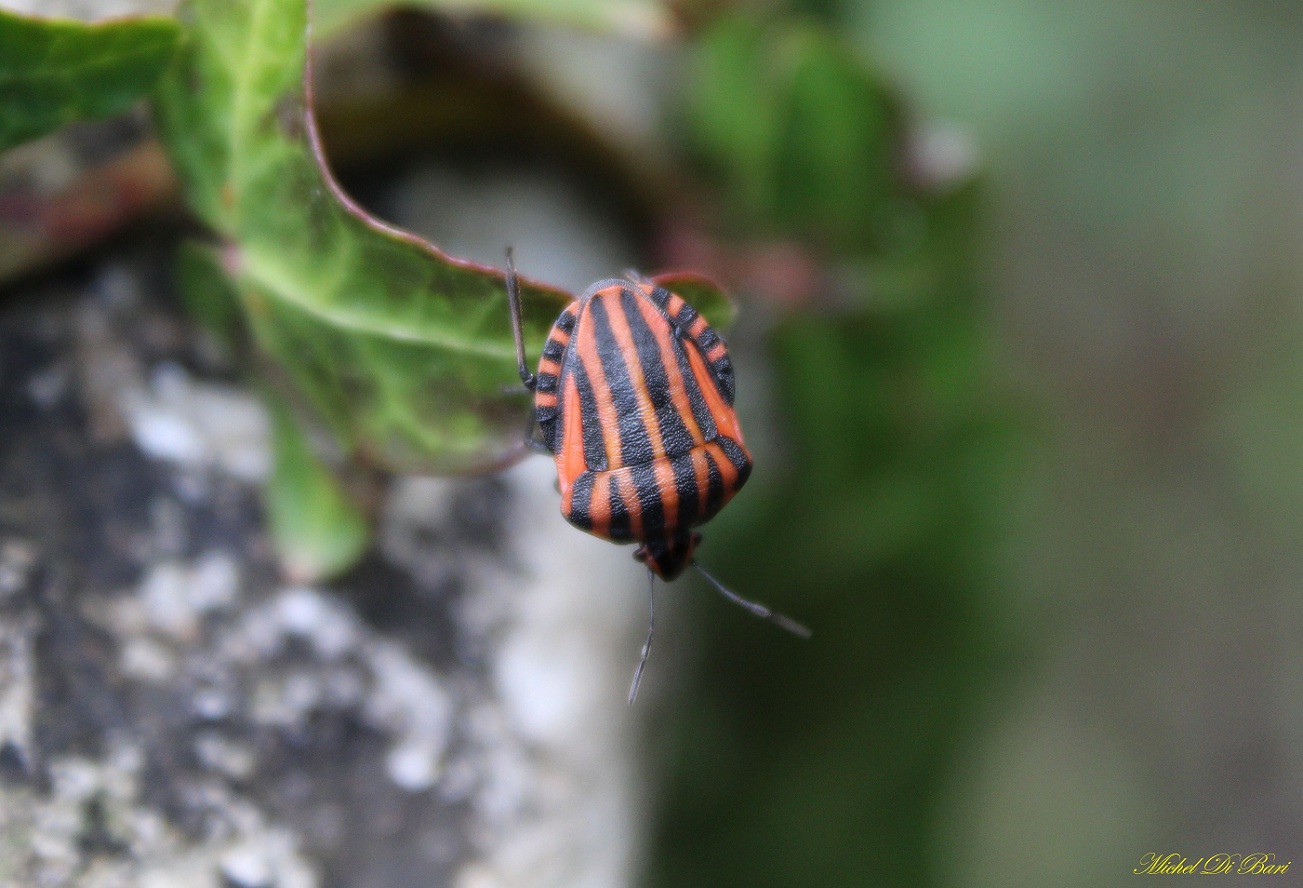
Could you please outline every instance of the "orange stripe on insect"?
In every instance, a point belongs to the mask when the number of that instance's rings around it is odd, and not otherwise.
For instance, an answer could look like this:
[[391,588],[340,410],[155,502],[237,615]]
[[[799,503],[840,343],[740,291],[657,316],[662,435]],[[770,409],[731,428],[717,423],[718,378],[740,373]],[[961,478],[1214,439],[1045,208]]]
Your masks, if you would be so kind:
[[[581,417],[585,426],[595,423],[599,426],[601,438],[605,453],[607,471],[622,466],[619,418],[615,406],[613,396],[597,346],[598,339],[594,329],[596,322],[592,311],[582,311],[577,326],[573,349],[588,378],[593,394],[596,415]],[[571,442],[571,446],[581,446],[582,440]],[[579,403],[576,397],[575,406]]]
[[668,529],[678,528],[679,524],[681,503],[672,464],[668,458],[656,461],[653,465],[654,480],[659,491],[664,517],[664,526]]
[[699,503],[705,500],[709,487],[710,482],[709,463],[706,456],[708,445],[704,447],[696,449],[691,454],[697,493]]
[[[558,439],[555,457],[558,473],[558,485],[562,499],[562,511],[568,514],[572,506],[572,487],[576,478],[586,470],[583,456],[582,433],[582,415],[578,409],[570,409],[563,414],[561,425],[562,433]],[[564,400],[573,406],[579,403],[577,384],[574,374],[567,374],[563,381]]]
[[588,514],[591,527],[590,532],[599,536],[607,536],[611,525],[611,482],[613,472],[599,472],[594,475],[593,487]]
[[[743,444],[742,434],[734,410],[722,398],[713,384],[703,384],[699,387],[720,434],[731,438],[739,444]],[[699,380],[708,380],[712,378],[704,360],[696,349],[686,349],[687,356],[694,375]]]
[[617,472],[610,473],[613,497],[623,504],[629,519],[629,535],[631,539],[637,540],[643,538],[643,523],[642,504],[637,490],[627,469]]

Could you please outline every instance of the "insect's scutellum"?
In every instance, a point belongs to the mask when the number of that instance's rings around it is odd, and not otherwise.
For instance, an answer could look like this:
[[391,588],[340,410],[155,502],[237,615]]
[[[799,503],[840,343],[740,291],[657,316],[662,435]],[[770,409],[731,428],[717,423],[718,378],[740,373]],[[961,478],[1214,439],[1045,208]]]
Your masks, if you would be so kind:
[[[507,287],[521,381],[534,393],[535,416],[544,445],[555,457],[563,516],[577,528],[617,543],[639,543],[633,557],[647,566],[651,574],[669,582],[691,563],[728,599],[798,635],[809,637],[806,628],[760,605],[735,595],[697,565],[693,555],[701,536],[693,528],[710,520],[743,487],[753,467],[733,406],[735,387],[733,367],[725,344],[694,308],[674,293],[637,274],[596,282],[562,311],[546,340],[536,374],[526,364],[519,287],[511,249],[507,249]],[[629,694],[634,700],[651,642],[652,625]]]

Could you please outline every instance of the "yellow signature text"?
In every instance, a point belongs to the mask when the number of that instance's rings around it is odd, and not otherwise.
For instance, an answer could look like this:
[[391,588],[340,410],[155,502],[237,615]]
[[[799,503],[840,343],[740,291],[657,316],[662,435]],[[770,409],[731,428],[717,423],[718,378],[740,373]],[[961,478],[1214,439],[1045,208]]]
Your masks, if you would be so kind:
[[1147,852],[1141,857],[1140,865],[1132,871],[1136,874],[1152,874],[1175,875],[1193,874],[1208,875],[1280,875],[1288,872],[1293,861],[1278,861],[1276,854],[1266,852],[1244,853],[1216,853],[1191,860],[1186,856],[1176,852],[1164,854],[1159,852]]

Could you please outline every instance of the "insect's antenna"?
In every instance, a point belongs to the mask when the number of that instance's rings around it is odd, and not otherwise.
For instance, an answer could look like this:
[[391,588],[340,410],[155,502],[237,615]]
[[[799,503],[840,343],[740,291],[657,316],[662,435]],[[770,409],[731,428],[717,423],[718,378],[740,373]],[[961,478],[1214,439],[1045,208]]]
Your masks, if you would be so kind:
[[535,386],[535,376],[528,370],[523,339],[523,326],[520,291],[518,278],[514,265],[514,252],[512,246],[507,246],[505,250],[507,268],[506,283],[512,322],[513,333],[520,377],[524,385],[532,391]]
[[693,560],[692,564],[724,597],[759,617],[769,620],[789,632],[802,638],[810,638],[812,634],[810,629],[780,613],[774,611],[762,604],[745,599],[730,590],[721,583],[697,562]]
[[654,632],[654,575],[649,567],[648,572],[649,581],[648,588],[649,621],[647,638],[642,648],[640,659],[635,671],[631,685],[628,700],[629,705],[633,704],[637,695],[645,665],[649,654]]

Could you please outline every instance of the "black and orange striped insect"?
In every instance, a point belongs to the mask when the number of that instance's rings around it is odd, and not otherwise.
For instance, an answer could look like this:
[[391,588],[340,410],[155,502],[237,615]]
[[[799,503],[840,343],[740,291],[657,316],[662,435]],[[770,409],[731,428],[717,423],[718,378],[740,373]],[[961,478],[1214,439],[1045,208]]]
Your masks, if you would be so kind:
[[616,543],[639,543],[633,556],[649,569],[649,631],[628,697],[633,703],[650,648],[654,627],[653,579],[674,580],[691,564],[727,599],[805,638],[809,630],[763,605],[737,596],[702,568],[693,555],[702,537],[694,528],[715,516],[745,484],[753,466],[734,411],[734,371],[724,342],[699,313],[676,294],[636,275],[596,282],[561,312],[544,347],[536,375],[528,370],[524,348],[519,289],[511,249],[507,250],[507,284],[520,377],[525,387],[534,393],[535,417],[544,447],[555,456],[563,516],[575,527]]

